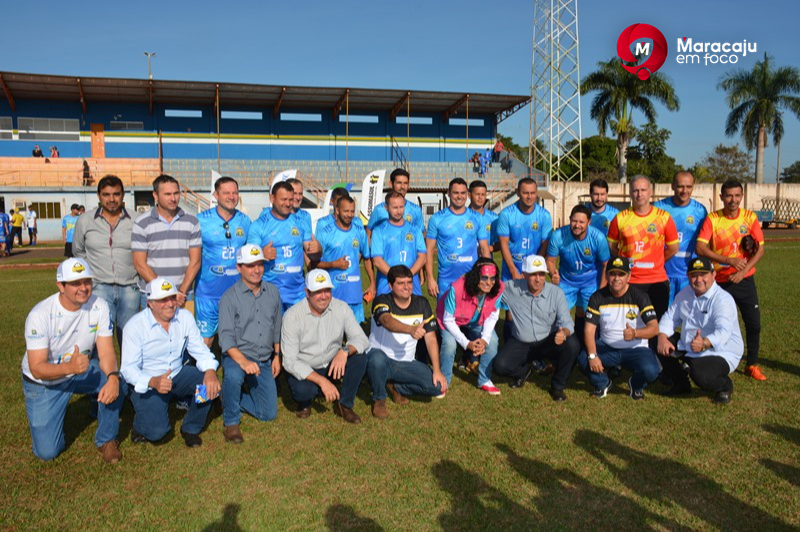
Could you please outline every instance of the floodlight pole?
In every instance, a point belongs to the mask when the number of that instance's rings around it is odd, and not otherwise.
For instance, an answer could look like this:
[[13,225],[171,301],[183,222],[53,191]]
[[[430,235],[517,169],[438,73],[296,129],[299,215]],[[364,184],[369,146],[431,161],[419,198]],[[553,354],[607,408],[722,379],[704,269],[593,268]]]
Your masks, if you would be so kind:
[[153,77],[151,69],[151,58],[156,56],[156,52],[146,52],[145,50],[144,54],[147,56],[148,70],[148,76],[151,81]]

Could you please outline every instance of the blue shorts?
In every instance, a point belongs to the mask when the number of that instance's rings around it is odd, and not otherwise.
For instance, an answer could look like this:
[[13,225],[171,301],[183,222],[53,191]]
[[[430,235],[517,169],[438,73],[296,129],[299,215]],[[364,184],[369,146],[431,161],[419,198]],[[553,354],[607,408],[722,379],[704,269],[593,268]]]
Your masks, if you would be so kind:
[[689,285],[689,281],[687,276],[680,277],[670,277],[668,278],[670,285],[669,305],[671,305],[675,298],[675,297],[681,290]]
[[365,321],[365,317],[364,312],[363,303],[360,302],[356,304],[348,304],[353,312],[355,316],[357,322],[361,323]]
[[585,310],[587,308],[589,300],[592,294],[597,291],[598,285],[593,281],[579,285],[574,285],[562,279],[560,282],[559,286],[565,294],[568,306],[571,309],[577,305]]
[[220,299],[205,297],[199,297],[195,299],[195,315],[196,323],[201,334],[205,338],[211,338],[216,334],[218,329],[219,309]]

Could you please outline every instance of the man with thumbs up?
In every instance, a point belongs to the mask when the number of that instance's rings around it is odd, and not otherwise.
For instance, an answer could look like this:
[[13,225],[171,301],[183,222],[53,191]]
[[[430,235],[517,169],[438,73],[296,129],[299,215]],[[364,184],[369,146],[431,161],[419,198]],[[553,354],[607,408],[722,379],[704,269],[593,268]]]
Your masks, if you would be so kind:
[[[661,369],[655,355],[648,345],[648,340],[658,334],[658,324],[655,310],[647,294],[630,285],[631,270],[628,258],[613,255],[606,265],[607,286],[597,291],[590,297],[586,312],[586,323],[584,338],[586,349],[578,356],[578,364],[589,379],[594,389],[592,395],[597,398],[605,397],[612,384],[606,372],[607,368],[621,366],[634,372],[629,381],[630,395],[633,400],[643,400],[645,386],[657,378]],[[599,328],[600,339],[595,338]]]
[[[714,403],[727,404],[730,400],[733,384],[729,376],[737,367],[744,353],[744,345],[739,326],[734,298],[715,282],[715,270],[712,262],[707,257],[696,257],[690,261],[688,269],[689,286],[680,291],[659,324],[658,350],[663,359],[665,371],[675,384],[665,395],[675,396],[692,394],[689,376],[701,389],[715,393]],[[688,371],[677,361],[680,356],[684,358]],[[676,333],[677,327],[681,327],[681,332]]]
[[[63,428],[68,404],[73,393],[98,395],[98,425],[94,442],[106,463],[117,463],[122,457],[116,440],[119,427],[119,416],[124,397],[125,386],[118,373],[112,336],[113,332],[108,305],[103,299],[92,294],[92,271],[82,259],[70,258],[59,265],[56,276],[59,292],[36,305],[27,316],[25,332],[27,350],[22,361],[23,389],[35,456],[45,460],[52,460],[66,447]],[[89,359],[96,346],[98,357]]]

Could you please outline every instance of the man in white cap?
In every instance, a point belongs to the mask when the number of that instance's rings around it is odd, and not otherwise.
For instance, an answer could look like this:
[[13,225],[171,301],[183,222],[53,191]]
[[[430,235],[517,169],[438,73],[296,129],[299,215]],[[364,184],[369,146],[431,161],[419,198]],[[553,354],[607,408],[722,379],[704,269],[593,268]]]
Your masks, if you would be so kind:
[[[240,443],[244,441],[240,429],[241,412],[245,411],[260,421],[270,421],[277,417],[277,392],[275,379],[280,371],[280,336],[282,321],[282,305],[278,289],[271,283],[262,281],[265,259],[260,247],[247,243],[237,251],[236,261],[240,279],[223,293],[219,306],[219,343],[223,352],[222,361],[224,372],[222,394],[224,437],[227,442]],[[246,382],[248,386],[248,392],[242,390]]]
[[[190,399],[189,408],[181,427],[181,434],[187,446],[193,448],[203,445],[199,433],[203,430],[212,400],[219,395],[220,383],[216,374],[218,363],[206,345],[191,313],[178,305],[178,289],[172,281],[157,276],[146,285],[148,307],[130,319],[123,332],[121,373],[133,388],[131,399],[136,412],[130,437],[134,443],[160,441],[169,431],[168,404],[173,399]],[[184,364],[184,351],[196,361],[196,366]],[[205,388],[204,396],[201,386]]]
[[[59,292],[38,303],[31,311],[26,319],[25,332],[27,350],[22,361],[23,390],[33,445],[33,453],[42,460],[51,460],[58,456],[65,447],[64,426],[66,411],[72,394],[96,394],[98,398],[98,426],[95,436],[95,443],[106,463],[117,463],[122,457],[116,440],[119,427],[119,417],[124,399],[125,386],[117,369],[108,304],[104,300],[92,294],[92,271],[82,259],[70,258],[59,264],[56,279]],[[99,357],[90,359],[95,347]]]
[[[287,372],[287,380],[293,398],[298,404],[297,417],[303,419],[311,415],[310,404],[321,392],[327,401],[333,401],[335,413],[349,423],[358,424],[362,420],[353,410],[354,401],[361,381],[366,371],[367,359],[364,353],[370,344],[348,304],[333,297],[331,292],[333,285],[327,270],[313,269],[306,277],[306,298],[292,306],[284,316],[281,335],[281,346],[283,354],[283,365]],[[341,393],[331,381],[342,380]]]
[[558,402],[566,400],[565,388],[580,348],[580,343],[574,334],[574,325],[564,293],[558,286],[546,282],[547,267],[544,257],[531,254],[524,259],[521,266],[524,278],[508,280],[501,301],[513,315],[513,335],[505,344],[494,360],[493,365],[495,374],[512,378],[511,388],[522,387],[530,374],[533,360],[545,358],[552,360],[555,368],[549,391],[551,398]]

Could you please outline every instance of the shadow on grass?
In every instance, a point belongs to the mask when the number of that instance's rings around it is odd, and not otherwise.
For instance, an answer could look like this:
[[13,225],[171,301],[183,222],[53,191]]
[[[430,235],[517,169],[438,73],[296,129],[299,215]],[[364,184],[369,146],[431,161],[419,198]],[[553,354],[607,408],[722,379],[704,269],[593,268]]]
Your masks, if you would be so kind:
[[[497,449],[505,454],[510,466],[523,477],[538,488],[538,494],[534,499],[534,503],[543,523],[539,527],[568,530],[590,531],[595,530],[640,530],[644,531],[663,530],[680,530],[686,527],[648,511],[631,499],[601,486],[597,486],[568,469],[557,469],[543,462],[518,455],[515,451],[505,444],[496,444]],[[611,508],[614,512],[606,512]]]
[[800,446],[800,428],[794,428],[789,426],[764,424],[762,428],[766,431],[782,437],[795,445]]
[[64,429],[65,447],[62,453],[66,452],[81,434],[93,424],[96,424],[96,418],[89,414],[93,407],[91,395],[82,395],[76,401],[69,404],[66,413],[64,420]]
[[331,531],[385,531],[378,522],[370,518],[359,515],[355,509],[350,506],[341,504],[334,504],[329,507],[325,515],[327,528]]
[[212,532],[217,531],[226,531],[239,532],[243,531],[238,522],[238,514],[241,508],[239,504],[227,504],[224,509],[222,517],[218,520],[207,525],[202,531]]
[[[771,369],[777,370],[800,377],[800,366],[772,359],[766,358],[759,356],[759,364]],[[795,354],[800,354],[800,350],[795,350]]]
[[616,476],[619,481],[641,497],[668,505],[674,505],[681,508],[709,524],[709,528],[727,531],[740,530],[790,530],[794,528],[785,522],[728,494],[725,489],[712,479],[675,460],[659,457],[628,447],[594,431],[578,430],[574,438],[575,443],[601,462],[608,471]]

